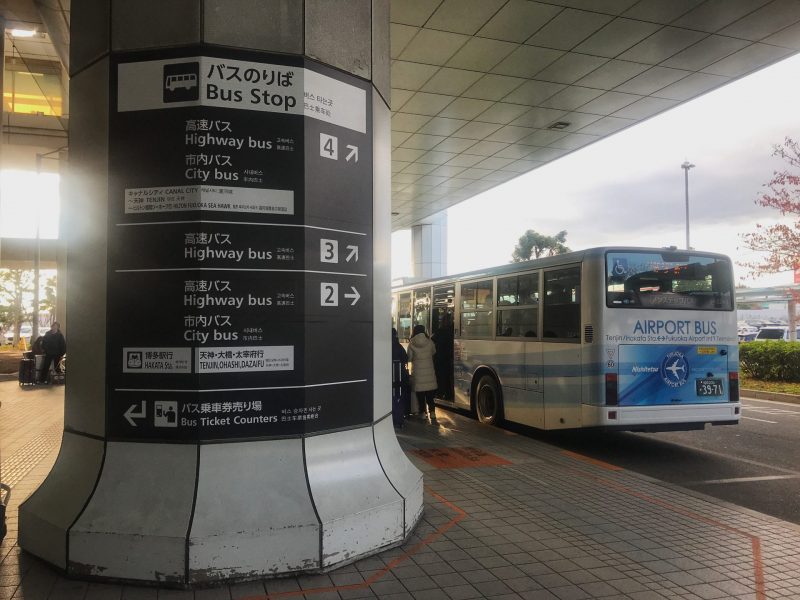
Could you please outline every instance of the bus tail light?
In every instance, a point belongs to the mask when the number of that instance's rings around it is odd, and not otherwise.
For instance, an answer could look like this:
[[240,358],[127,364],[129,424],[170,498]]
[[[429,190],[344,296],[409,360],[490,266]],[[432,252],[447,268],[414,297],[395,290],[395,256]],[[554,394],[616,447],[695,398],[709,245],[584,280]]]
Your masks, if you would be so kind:
[[618,378],[616,373],[605,373],[605,404],[608,406],[618,406]]
[[739,375],[738,371],[729,372],[729,391],[730,389],[729,400],[732,402],[739,402],[740,398],[739,387]]

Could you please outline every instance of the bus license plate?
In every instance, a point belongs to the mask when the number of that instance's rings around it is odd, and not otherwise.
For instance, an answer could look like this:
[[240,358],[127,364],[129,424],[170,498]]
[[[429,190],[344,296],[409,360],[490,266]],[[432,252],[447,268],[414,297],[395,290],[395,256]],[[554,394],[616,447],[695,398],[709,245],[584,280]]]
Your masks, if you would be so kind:
[[714,379],[700,379],[696,380],[696,392],[697,396],[723,396],[723,390],[722,379],[716,378]]

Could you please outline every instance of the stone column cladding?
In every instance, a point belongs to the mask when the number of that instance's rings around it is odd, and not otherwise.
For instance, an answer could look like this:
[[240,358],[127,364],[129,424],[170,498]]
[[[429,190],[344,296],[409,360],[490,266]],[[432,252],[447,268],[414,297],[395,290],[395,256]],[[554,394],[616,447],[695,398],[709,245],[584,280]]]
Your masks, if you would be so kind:
[[72,0],[69,207],[63,223],[68,245],[67,310],[70,326],[69,380],[66,389],[64,437],[59,458],[45,482],[20,508],[20,546],[73,576],[186,586],[328,570],[403,542],[417,523],[422,511],[422,475],[402,453],[392,428],[390,398],[390,148],[388,0],[178,0],[172,1]]
[[425,221],[427,222],[412,226],[413,277],[421,279],[427,279],[446,276],[447,272],[447,212],[441,212]]

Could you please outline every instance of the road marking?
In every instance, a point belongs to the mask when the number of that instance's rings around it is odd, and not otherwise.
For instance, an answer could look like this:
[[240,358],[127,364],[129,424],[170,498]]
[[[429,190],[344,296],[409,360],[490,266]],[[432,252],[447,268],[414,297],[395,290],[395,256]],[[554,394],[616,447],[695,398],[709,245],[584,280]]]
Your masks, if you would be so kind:
[[743,406],[743,409],[751,412],[755,412],[763,414],[776,415],[785,415],[800,416],[800,412],[774,408],[772,409],[768,408],[756,407]]
[[735,533],[749,539],[753,561],[753,576],[755,587],[755,600],[766,600],[764,569],[760,537],[720,521],[678,505],[673,504],[667,501],[636,490],[622,483],[583,471],[577,468],[568,467],[566,468],[579,476],[592,480],[600,485],[642,500],[653,505],[664,508],[682,516],[687,517],[698,522],[716,526],[723,530]]
[[754,460],[732,455],[729,453],[712,450],[696,446],[683,442],[671,440],[668,443],[697,452],[714,456],[763,468],[769,471],[776,471],[800,476],[800,471],[780,467]]
[[680,484],[684,486],[695,485],[720,484],[766,481],[792,479],[800,478],[800,475],[776,475],[772,476],[759,476],[723,479],[686,482]]
[[768,423],[773,424],[778,424],[778,422],[761,419],[750,417],[742,416],[741,419],[753,420],[756,421]]

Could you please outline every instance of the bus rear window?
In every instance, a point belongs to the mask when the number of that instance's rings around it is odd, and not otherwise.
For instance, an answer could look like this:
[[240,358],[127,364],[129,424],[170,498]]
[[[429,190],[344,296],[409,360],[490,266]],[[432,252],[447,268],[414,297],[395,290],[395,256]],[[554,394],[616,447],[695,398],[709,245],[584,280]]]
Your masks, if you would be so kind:
[[609,252],[606,256],[606,302],[608,307],[631,308],[652,308],[674,310],[733,310],[734,300],[732,273],[730,261],[724,258],[679,251],[666,250],[662,252],[647,253],[627,252]]

